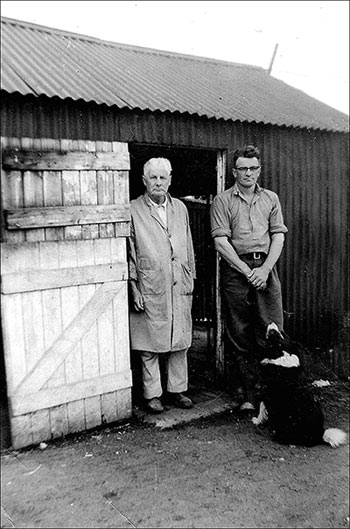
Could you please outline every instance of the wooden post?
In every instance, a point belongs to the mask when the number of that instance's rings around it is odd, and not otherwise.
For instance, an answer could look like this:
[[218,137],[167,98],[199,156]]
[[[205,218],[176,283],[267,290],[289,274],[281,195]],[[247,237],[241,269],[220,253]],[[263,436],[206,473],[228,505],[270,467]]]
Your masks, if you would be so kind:
[[[216,255],[215,280],[215,294],[216,316],[215,350],[216,360],[216,375],[219,379],[223,379],[225,366],[224,359],[223,323],[222,320],[220,287],[220,271],[219,254]],[[227,156],[226,151],[218,151],[217,156],[217,193],[224,191],[226,174],[226,164]]]

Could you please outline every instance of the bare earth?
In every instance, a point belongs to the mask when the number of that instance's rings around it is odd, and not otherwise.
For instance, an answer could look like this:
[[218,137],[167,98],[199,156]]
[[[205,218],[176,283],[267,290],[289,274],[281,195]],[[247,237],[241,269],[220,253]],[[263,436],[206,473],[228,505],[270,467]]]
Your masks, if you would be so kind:
[[[42,528],[177,528],[340,528],[349,527],[349,444],[334,449],[325,444],[311,448],[279,445],[273,441],[267,429],[254,427],[249,417],[242,417],[238,411],[228,410],[221,414],[165,430],[146,425],[135,417],[126,423],[49,443],[46,449],[35,448],[15,452],[8,448],[2,451],[2,522],[1,527]],[[323,404],[327,426],[342,427],[348,434],[349,382],[337,380],[328,387],[316,389]]]

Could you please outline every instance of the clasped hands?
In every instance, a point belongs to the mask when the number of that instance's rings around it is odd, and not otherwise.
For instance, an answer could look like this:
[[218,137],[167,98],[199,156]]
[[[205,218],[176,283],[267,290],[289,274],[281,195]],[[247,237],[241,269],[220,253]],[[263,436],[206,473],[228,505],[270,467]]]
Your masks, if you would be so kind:
[[259,267],[257,268],[253,268],[247,276],[248,282],[258,290],[266,288],[267,284],[268,273],[263,267]]

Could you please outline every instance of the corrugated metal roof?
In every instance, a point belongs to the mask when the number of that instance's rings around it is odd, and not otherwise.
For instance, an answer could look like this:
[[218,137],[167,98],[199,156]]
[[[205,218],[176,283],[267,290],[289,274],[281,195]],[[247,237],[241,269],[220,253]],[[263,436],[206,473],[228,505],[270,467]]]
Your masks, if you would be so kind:
[[218,119],[251,122],[337,131],[349,131],[348,116],[271,76],[264,68],[110,42],[12,19],[2,18],[2,89],[10,93],[18,92],[24,95],[45,95],[49,97],[80,99],[122,108],[187,113]]

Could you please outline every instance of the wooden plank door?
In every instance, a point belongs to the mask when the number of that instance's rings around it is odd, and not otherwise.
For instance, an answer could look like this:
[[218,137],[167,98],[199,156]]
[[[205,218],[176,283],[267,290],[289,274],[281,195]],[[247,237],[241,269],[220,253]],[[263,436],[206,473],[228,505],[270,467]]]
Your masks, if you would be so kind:
[[129,346],[126,242],[130,222],[128,176],[130,166],[127,145],[120,143],[2,138],[2,202],[1,284],[2,318],[12,446],[19,448],[131,416],[131,376]]

